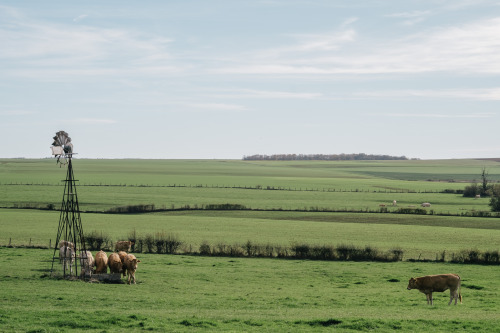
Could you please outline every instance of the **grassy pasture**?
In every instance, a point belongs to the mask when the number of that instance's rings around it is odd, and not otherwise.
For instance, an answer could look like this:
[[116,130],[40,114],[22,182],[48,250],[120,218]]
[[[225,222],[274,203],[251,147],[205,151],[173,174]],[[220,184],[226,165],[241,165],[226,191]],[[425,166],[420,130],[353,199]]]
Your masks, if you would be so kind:
[[[458,214],[469,211],[489,211],[488,200],[484,198],[477,200],[453,194],[433,193],[449,189],[463,189],[468,181],[478,180],[482,167],[487,167],[491,181],[500,181],[500,164],[493,161],[473,160],[419,161],[346,161],[338,162],[294,161],[290,162],[219,160],[86,160],[74,160],[75,174],[79,181],[79,200],[81,210],[101,211],[120,206],[139,204],[151,204],[165,208],[229,203],[240,204],[253,209],[300,209],[323,208],[333,210],[377,210],[381,204],[390,205],[394,199],[398,201],[398,207],[418,206],[421,202],[431,202],[435,213]],[[53,159],[37,160],[5,160],[0,160],[0,207],[33,204],[41,206],[54,205],[59,207],[66,168],[57,168]],[[259,189],[229,188],[230,187],[250,187]],[[160,187],[173,185],[190,187]],[[88,186],[84,185],[114,185],[110,186]],[[417,193],[397,193],[410,191]],[[285,190],[268,190],[280,188]]]
[[[422,202],[432,202],[432,207],[426,210],[447,214],[459,214],[469,211],[489,211],[487,198],[476,199],[463,197],[456,194],[428,193],[392,193],[297,191],[258,190],[253,189],[164,187],[135,187],[79,186],[78,194],[81,211],[103,211],[115,207],[140,204],[154,204],[158,208],[180,208],[188,205],[192,208],[210,204],[239,204],[252,209],[314,210],[315,208],[333,210],[358,210],[374,211],[379,210],[381,204],[385,205],[391,212],[399,208],[412,206],[419,207]],[[15,186],[5,185],[0,187],[0,207],[14,207],[18,205],[35,204],[41,206],[53,205],[59,208],[62,198],[63,186]],[[392,200],[397,200],[398,206],[392,207]]]
[[[56,280],[45,277],[51,262],[46,259],[53,254],[50,250],[0,248],[0,282],[2,286],[0,297],[0,324],[3,332],[56,332],[73,330],[90,332],[153,331],[199,332],[205,331],[320,331],[331,329],[342,332],[367,331],[395,331],[408,332],[421,331],[444,332],[457,330],[464,332],[499,332],[500,289],[497,266],[467,266],[437,263],[373,263],[327,262],[295,260],[210,258],[203,257],[141,254],[137,276],[138,285],[108,284],[93,284],[74,281]],[[456,272],[462,276],[463,305],[447,306],[449,293],[435,293],[435,306],[427,306],[424,295],[415,290],[406,290],[408,278],[437,272]]]
[[[52,332],[73,330],[95,332],[150,331],[321,331],[326,328],[347,332],[372,330],[409,332],[420,331],[446,332],[451,330],[500,332],[498,266],[488,266],[412,262],[380,263],[329,262],[296,260],[225,258],[141,254],[136,286],[97,284],[56,280],[44,277],[50,267],[51,250],[0,247],[0,328],[7,332]],[[432,193],[448,189],[461,189],[474,179],[478,180],[482,167],[486,167],[492,181],[500,181],[500,164],[494,161],[464,160],[429,161],[281,162],[200,160],[82,160],[74,160],[75,175],[81,185],[124,185],[120,186],[78,186],[81,209],[99,211],[119,206],[153,203],[158,207],[233,203],[256,209],[288,209],[292,211],[174,211],[148,214],[124,215],[81,213],[85,232],[96,230],[109,234],[114,241],[124,239],[134,228],[139,235],[164,231],[177,235],[186,247],[191,246],[195,250],[202,242],[232,244],[250,241],[259,244],[289,245],[294,242],[322,245],[350,244],[360,246],[370,245],[382,251],[397,247],[404,250],[404,258],[434,259],[445,249],[448,256],[463,249],[498,250],[500,235],[499,219],[427,215],[301,212],[292,210],[314,207],[351,210],[378,210],[380,204],[391,204],[395,198],[400,208],[431,201],[434,212],[458,214],[462,212],[488,210],[488,199],[475,200],[454,194]],[[12,207],[17,204],[60,205],[63,189],[61,184],[67,170],[56,167],[54,160],[0,160],[0,207]],[[48,239],[55,241],[59,217],[58,211],[0,209],[0,244],[27,245],[48,245]],[[424,294],[405,290],[409,276],[454,272],[462,276],[464,305],[447,307],[448,293],[435,294],[435,307],[426,307]],[[267,186],[293,189],[298,191],[267,190]],[[160,187],[174,184],[195,187]],[[227,188],[232,186],[262,188],[258,189]],[[398,193],[410,190],[417,193]]]
[[[74,159],[75,176],[83,183],[101,184],[127,184],[131,185],[150,184],[158,185],[181,184],[208,184],[252,186],[259,185],[280,187],[325,187],[353,189],[358,188],[398,188],[420,190],[428,190],[448,188],[463,188],[455,182],[469,182],[480,179],[481,168],[486,167],[492,181],[500,181],[500,164],[494,161],[482,160],[393,161],[266,161],[214,160],[96,160]],[[33,160],[27,159],[0,159],[0,183],[38,183],[59,184],[65,175],[65,169],[57,167],[54,159]],[[397,181],[412,181],[403,185]]]
[[[181,211],[138,215],[82,214],[82,224],[87,232],[95,230],[104,232],[112,237],[114,241],[126,239],[129,232],[135,229],[140,237],[150,233],[165,231],[177,235],[187,249],[198,250],[200,244],[205,241],[212,245],[223,244],[229,245],[245,243],[249,240],[262,245],[268,244],[288,246],[294,243],[305,243],[313,245],[327,245],[350,244],[363,247],[369,245],[381,250],[400,248],[405,251],[404,259],[434,259],[445,250],[450,255],[466,249],[497,250],[500,237],[500,224],[496,219],[408,215],[329,213],[282,212],[215,211]],[[0,210],[0,222],[3,231],[0,235],[0,244],[8,244],[10,237],[14,245],[28,244],[31,238],[32,244],[48,245],[51,238],[54,243],[57,232],[59,213],[51,211],[19,210]]]

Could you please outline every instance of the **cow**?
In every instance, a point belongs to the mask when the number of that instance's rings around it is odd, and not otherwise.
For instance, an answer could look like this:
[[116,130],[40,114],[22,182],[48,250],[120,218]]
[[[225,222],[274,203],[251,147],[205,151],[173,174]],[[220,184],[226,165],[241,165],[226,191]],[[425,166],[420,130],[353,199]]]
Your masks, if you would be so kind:
[[80,254],[81,274],[82,277],[90,277],[92,274],[93,268],[95,264],[95,262],[93,256],[91,252],[87,250],[88,251],[81,251]]
[[131,241],[117,241],[115,245],[115,251],[117,252],[121,251],[130,252],[131,248],[131,246],[135,243]]
[[108,258],[108,265],[111,274],[118,273],[122,273],[123,267],[120,257],[117,253],[112,253]]
[[74,249],[75,249],[75,247],[73,243],[65,240],[61,240],[58,245],[59,247],[60,248],[64,246],[70,247]]
[[122,263],[122,269],[123,277],[125,277],[127,271],[125,263],[125,258],[127,257],[127,253],[123,251],[119,251],[118,254]]
[[75,252],[74,248],[67,246],[61,246],[60,249],[59,256],[59,260],[62,265],[63,271],[69,270],[72,275],[73,272],[72,268],[75,258]]
[[96,254],[95,259],[96,270],[96,274],[102,274],[102,273],[106,274],[107,272],[108,257],[106,253],[105,252],[101,250]]
[[423,207],[431,207],[431,204],[427,202],[423,203],[420,205]]
[[124,262],[126,266],[128,278],[128,282],[129,286],[131,284],[131,280],[133,280],[133,283],[136,284],[135,274],[137,267],[137,265],[140,261],[132,254],[128,254],[125,258]]
[[443,274],[439,275],[431,275],[409,279],[408,290],[417,289],[421,292],[425,294],[427,299],[427,304],[433,305],[433,301],[432,292],[443,292],[450,288],[450,300],[448,304],[449,306],[455,298],[455,306],[459,298],[462,304],[461,287],[461,279],[459,275],[455,274]]

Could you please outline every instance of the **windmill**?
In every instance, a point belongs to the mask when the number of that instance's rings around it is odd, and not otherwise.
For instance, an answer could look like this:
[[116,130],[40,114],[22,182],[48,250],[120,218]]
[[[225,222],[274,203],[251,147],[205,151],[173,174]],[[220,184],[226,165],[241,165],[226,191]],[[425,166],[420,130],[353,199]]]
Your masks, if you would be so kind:
[[[72,164],[73,146],[71,139],[65,131],[60,131],[53,137],[52,150],[52,155],[57,158],[57,162],[60,166],[67,165],[67,170],[64,188],[63,198],[60,210],[59,226],[54,249],[54,253],[52,262],[51,275],[55,275],[54,262],[59,261],[62,265],[62,277],[67,278],[73,276],[78,277],[79,259],[86,259],[86,249],[81,220],[76,187]],[[60,266],[56,263],[56,269]],[[63,246],[61,251],[60,244]]]

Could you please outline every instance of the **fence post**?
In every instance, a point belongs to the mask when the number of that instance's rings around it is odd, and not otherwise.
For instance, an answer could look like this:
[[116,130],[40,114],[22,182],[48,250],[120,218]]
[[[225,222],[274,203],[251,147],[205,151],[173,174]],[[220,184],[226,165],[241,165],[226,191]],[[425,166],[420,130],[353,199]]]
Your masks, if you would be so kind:
[[49,239],[49,249],[51,249],[51,239]]

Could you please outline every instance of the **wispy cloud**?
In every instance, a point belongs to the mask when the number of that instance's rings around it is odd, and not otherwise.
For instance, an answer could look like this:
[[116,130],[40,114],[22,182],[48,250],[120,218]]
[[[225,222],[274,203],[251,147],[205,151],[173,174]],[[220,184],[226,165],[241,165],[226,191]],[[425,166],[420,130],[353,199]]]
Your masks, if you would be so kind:
[[497,35],[500,30],[500,17],[454,26],[439,27],[394,40],[386,39],[382,36],[378,39],[361,35],[352,28],[322,35],[296,35],[298,41],[295,45],[258,52],[254,59],[246,59],[245,64],[216,68],[220,73],[247,74],[292,74],[296,75],[339,74],[407,74],[445,72],[459,73],[500,74],[500,40]]
[[494,88],[463,89],[448,89],[426,90],[406,90],[374,91],[357,92],[349,95],[354,98],[367,99],[400,99],[415,98],[438,99],[455,99],[462,100],[491,101],[500,100],[500,87]]
[[[77,71],[105,75],[116,73],[123,69],[147,75],[158,70],[170,69],[174,67],[168,47],[174,40],[162,36],[146,35],[130,30],[114,28],[101,28],[83,25],[66,25],[55,23],[41,22],[22,15],[14,11],[4,11],[1,16],[2,20],[0,24],[0,44],[2,48],[0,55],[0,60],[9,61],[17,65],[8,69],[8,74],[43,78],[48,75],[53,77],[73,75],[72,71]],[[76,22],[83,20],[87,15],[80,15],[73,20]]]
[[278,91],[253,90],[251,89],[231,89],[229,90],[221,90],[220,89],[221,93],[215,92],[215,95],[211,95],[219,98],[237,98],[260,99],[317,99],[323,97],[323,94],[319,93],[309,92],[300,92]]
[[491,118],[495,116],[495,113],[486,113],[464,114],[441,114],[421,113],[388,113],[384,116],[394,117],[415,118]]
[[0,115],[9,116],[19,116],[32,115],[38,113],[34,111],[22,110],[6,110],[4,111],[0,111]]
[[425,11],[414,10],[416,11],[406,12],[402,12],[390,14],[386,15],[386,17],[401,19],[403,19],[402,24],[407,25],[413,25],[415,24],[423,21],[432,14],[432,12],[427,10]]
[[87,14],[83,14],[81,15],[80,15],[74,18],[73,20],[74,22],[78,22],[81,21],[87,17],[89,16]]
[[210,110],[221,111],[242,111],[247,109],[245,106],[232,104],[218,103],[181,103],[185,106],[193,108]]
[[77,118],[71,121],[75,123],[88,124],[112,124],[117,123],[117,121],[113,119],[92,118],[91,118]]

